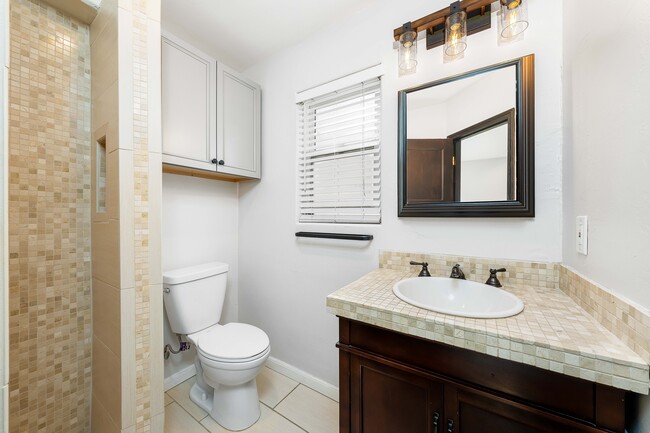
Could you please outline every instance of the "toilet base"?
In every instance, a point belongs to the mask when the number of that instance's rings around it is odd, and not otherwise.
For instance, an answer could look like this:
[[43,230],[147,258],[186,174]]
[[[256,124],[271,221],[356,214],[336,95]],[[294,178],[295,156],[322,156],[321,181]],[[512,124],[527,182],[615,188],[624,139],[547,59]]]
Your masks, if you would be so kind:
[[205,390],[197,382],[193,385],[190,391],[190,399],[209,414],[215,421],[228,430],[237,431],[246,429],[257,422],[261,414],[255,378],[246,384],[233,387],[220,385],[216,390],[213,389]]

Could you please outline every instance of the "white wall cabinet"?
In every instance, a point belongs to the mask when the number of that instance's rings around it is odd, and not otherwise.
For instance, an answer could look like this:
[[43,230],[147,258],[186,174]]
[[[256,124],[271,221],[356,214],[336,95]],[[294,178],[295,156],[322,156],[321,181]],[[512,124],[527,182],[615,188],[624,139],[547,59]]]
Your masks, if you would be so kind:
[[162,40],[162,132],[163,162],[165,171],[195,175],[215,174],[211,177],[238,180],[249,178],[260,179],[261,151],[261,88],[238,73],[184,42],[170,35],[165,35]]

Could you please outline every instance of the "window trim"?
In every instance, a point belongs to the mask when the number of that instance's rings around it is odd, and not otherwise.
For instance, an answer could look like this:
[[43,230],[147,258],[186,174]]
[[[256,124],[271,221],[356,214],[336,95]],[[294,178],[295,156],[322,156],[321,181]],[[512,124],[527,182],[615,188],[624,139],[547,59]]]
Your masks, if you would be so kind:
[[302,117],[299,106],[307,101],[314,99],[361,84],[368,81],[379,79],[379,113],[380,119],[378,124],[380,128],[378,137],[379,141],[379,190],[381,195],[382,176],[381,171],[381,143],[383,136],[381,129],[383,113],[383,96],[381,79],[384,73],[382,64],[378,64],[310,88],[296,93],[296,127],[295,178],[295,208],[296,228],[311,230],[318,226],[340,229],[345,231],[347,227],[351,231],[358,230],[359,224],[368,227],[381,225],[382,209],[381,199],[378,207],[379,217],[377,221],[344,221],[340,222],[332,221],[301,221],[302,210],[301,199],[301,188],[300,171],[303,164],[301,150],[304,144],[301,132],[305,126],[301,121]]

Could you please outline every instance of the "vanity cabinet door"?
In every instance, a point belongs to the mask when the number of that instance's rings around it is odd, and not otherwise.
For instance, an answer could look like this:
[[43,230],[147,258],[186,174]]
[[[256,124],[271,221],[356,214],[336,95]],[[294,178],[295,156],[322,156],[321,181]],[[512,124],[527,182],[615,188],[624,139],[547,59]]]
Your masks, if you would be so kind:
[[442,433],[447,431],[443,429],[443,384],[407,372],[354,355],[350,359],[351,433]]
[[593,433],[605,431],[558,416],[554,414],[477,390],[449,384],[445,389],[445,399],[447,407],[444,432],[461,433]]

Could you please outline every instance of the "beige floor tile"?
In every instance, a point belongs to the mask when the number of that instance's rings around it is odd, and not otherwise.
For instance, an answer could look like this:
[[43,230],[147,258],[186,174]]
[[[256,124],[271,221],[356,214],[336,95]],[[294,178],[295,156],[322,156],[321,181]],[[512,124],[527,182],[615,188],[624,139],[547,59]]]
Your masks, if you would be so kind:
[[274,409],[279,413],[291,421],[310,433],[338,433],[338,404],[334,401],[315,391],[303,385],[300,385]]
[[[261,416],[257,423],[252,426],[248,429],[241,431],[244,433],[304,433],[304,431],[283,417],[273,411],[264,405],[261,405]],[[200,423],[208,429],[210,433],[230,433],[230,431],[225,429],[210,417],[207,417]]]
[[267,367],[264,367],[256,378],[257,382],[259,397],[261,402],[272,408],[273,408],[293,390],[298,386],[299,383]]
[[166,393],[164,395],[164,405],[166,406],[175,401]]
[[174,402],[165,408],[165,424],[164,433],[207,433],[206,429],[183,409],[178,403]]
[[195,377],[193,377],[166,392],[171,397],[194,418],[199,421],[206,417],[207,413],[202,409],[190,400],[189,394],[192,386],[195,382]]

